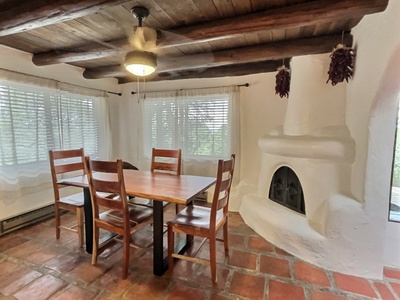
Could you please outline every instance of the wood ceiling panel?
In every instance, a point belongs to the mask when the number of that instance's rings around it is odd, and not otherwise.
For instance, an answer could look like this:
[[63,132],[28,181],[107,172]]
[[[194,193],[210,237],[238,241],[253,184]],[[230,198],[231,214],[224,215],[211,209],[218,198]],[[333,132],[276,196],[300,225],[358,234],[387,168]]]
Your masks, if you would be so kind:
[[36,53],[50,50],[50,48],[46,48],[39,45],[32,41],[31,39],[25,38],[21,36],[17,39],[13,35],[9,35],[11,36],[0,37],[0,44],[19,50],[30,53]]
[[236,13],[236,15],[240,15],[252,12],[253,11],[252,7],[251,0],[232,0],[233,6]]
[[303,26],[301,29],[300,34],[300,38],[307,37],[315,36],[314,35],[316,25],[309,25],[307,26]]
[[253,33],[252,33],[244,35],[245,39],[247,43],[247,45],[255,45],[260,43],[259,34],[255,32]]
[[213,1],[214,0],[203,0],[199,1],[196,1],[195,3],[203,17],[206,21],[209,21],[214,20],[220,18],[219,12],[218,11]]
[[273,41],[273,34],[271,30],[265,30],[267,31],[262,31],[257,33],[259,40],[260,44],[269,43]]
[[314,33],[316,36],[324,34],[329,32],[330,30],[331,22],[323,22],[325,23],[321,23],[317,24],[315,29]]
[[205,17],[202,14],[199,9],[192,0],[179,1],[173,0],[155,0],[159,5],[164,12],[171,18],[174,23],[174,27],[181,27],[187,25],[194,24],[206,21]]
[[281,41],[286,39],[285,38],[286,34],[285,29],[281,29],[277,30],[271,30],[272,41],[275,42]]
[[294,28],[289,28],[285,30],[285,39],[295,39],[299,38],[301,29],[301,27],[292,27]]
[[214,4],[218,11],[221,18],[223,18],[230,17],[235,15],[235,10],[233,4],[231,0],[220,1],[214,0]]

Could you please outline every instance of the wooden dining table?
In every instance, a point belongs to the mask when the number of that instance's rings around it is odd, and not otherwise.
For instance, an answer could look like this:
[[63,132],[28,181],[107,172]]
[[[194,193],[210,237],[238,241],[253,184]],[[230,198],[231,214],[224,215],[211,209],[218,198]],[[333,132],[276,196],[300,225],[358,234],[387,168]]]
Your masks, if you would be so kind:
[[[198,194],[206,190],[214,184],[217,179],[210,177],[187,175],[173,175],[164,173],[156,172],[133,170],[124,170],[124,178],[126,191],[127,195],[132,196],[146,198],[154,200],[153,203],[153,274],[160,276],[168,269],[168,262],[167,257],[164,257],[163,244],[163,226],[164,222],[163,201],[185,205],[190,205]],[[59,185],[60,184],[84,188],[85,237],[86,251],[92,254],[93,225],[92,206],[88,183],[86,175],[79,176],[58,180]],[[175,251],[183,252],[188,245],[187,238],[185,243],[177,245]],[[96,178],[96,172],[92,175]]]

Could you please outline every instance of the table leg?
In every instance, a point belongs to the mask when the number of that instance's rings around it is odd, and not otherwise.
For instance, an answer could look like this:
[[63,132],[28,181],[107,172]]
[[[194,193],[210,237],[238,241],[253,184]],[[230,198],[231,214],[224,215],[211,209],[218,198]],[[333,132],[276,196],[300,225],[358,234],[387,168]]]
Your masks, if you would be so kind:
[[93,220],[92,209],[91,198],[89,188],[84,188],[84,206],[85,226],[85,234],[86,252],[90,254],[92,253],[93,233]]
[[[167,271],[168,267],[168,257],[164,257],[163,240],[164,222],[163,218],[164,214],[163,207],[163,202],[159,201],[153,200],[153,274],[159,276],[163,275]],[[183,254],[186,250],[193,242],[193,236],[187,236],[187,238],[180,239],[176,239],[175,243],[176,241],[174,252],[177,253]]]
[[162,201],[157,201],[153,200],[153,262],[154,260],[153,267],[153,275],[161,276],[165,272],[168,267],[166,258],[164,261],[163,250],[163,205]]

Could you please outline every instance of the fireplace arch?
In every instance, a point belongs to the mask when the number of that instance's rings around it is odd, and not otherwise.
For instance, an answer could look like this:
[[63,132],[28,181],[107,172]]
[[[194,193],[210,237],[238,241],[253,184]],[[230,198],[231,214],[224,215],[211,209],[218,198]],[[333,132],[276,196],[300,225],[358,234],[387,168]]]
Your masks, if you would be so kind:
[[269,198],[273,201],[282,205],[297,212],[305,215],[305,206],[304,195],[302,187],[299,178],[293,170],[287,166],[283,166],[276,170],[272,178],[270,186],[269,194]]

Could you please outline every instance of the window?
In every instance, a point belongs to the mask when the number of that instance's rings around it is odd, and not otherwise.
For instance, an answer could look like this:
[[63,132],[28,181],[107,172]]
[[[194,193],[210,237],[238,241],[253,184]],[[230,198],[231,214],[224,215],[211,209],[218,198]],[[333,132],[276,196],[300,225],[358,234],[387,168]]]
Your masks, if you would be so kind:
[[98,116],[104,108],[103,104],[99,97],[71,93],[67,91],[22,83],[0,80],[0,189],[7,191],[17,190],[23,187],[32,186],[49,181],[48,150],[70,149],[83,147],[87,155],[98,158],[99,131]]
[[142,102],[143,122],[143,149],[144,153],[151,153],[152,148],[182,149],[182,155],[187,158],[193,157],[214,158],[228,157],[233,153],[234,117],[233,110],[236,90],[232,88],[215,88],[204,90],[200,89],[179,91],[154,93],[146,93],[145,98]]
[[400,221],[400,132],[399,134],[400,128],[400,110],[398,105],[398,115],[396,124],[395,143],[393,160],[392,177],[391,196],[390,205],[389,220],[394,221]]

